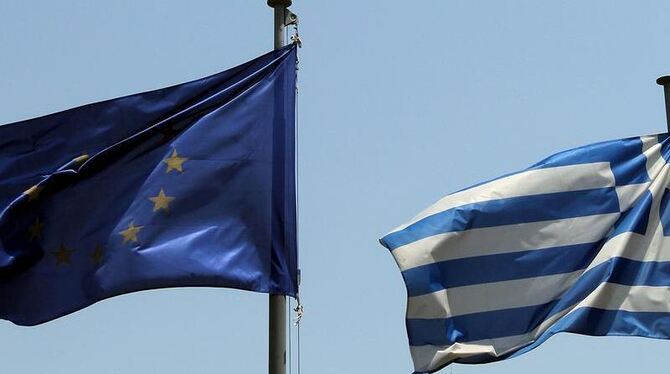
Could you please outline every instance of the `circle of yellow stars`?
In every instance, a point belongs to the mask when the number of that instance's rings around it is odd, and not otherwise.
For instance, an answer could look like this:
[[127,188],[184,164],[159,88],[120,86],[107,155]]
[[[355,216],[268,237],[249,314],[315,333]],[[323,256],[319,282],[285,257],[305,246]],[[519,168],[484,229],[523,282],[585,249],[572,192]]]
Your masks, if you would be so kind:
[[[153,204],[153,213],[162,212],[169,213],[170,205],[176,198],[168,195],[162,187],[157,195],[148,198]],[[175,171],[180,173],[184,172],[184,163],[189,159],[179,155],[176,149],[173,148],[170,156],[161,161],[167,165],[166,170],[166,174]],[[127,228],[118,232],[121,236],[124,244],[140,242],[138,236],[144,226],[138,225],[131,221]],[[73,254],[76,251],[67,247],[62,243],[56,250],[51,252],[54,257],[57,266],[65,265],[69,265]],[[43,233],[45,224],[38,216],[33,223],[28,229],[29,240],[32,242],[43,238]],[[94,248],[89,257],[92,262],[97,265],[101,264],[103,260],[105,252],[105,247],[99,244]],[[23,192],[29,202],[35,201],[39,199],[40,193],[44,190],[43,186],[35,185]],[[78,163],[82,163],[90,158],[86,154],[76,158],[74,161]]]

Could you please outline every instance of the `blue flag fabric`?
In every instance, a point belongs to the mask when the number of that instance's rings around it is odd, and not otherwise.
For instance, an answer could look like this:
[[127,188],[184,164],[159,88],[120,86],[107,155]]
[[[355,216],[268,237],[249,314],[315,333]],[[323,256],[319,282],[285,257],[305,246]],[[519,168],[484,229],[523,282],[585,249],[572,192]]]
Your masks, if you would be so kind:
[[390,250],[401,271],[408,293],[406,321],[411,353],[417,373],[433,372],[453,362],[482,363],[509,358],[531,350],[557,332],[569,332],[590,335],[621,335],[668,339],[670,335],[670,172],[670,139],[664,134],[623,139],[592,144],[553,155],[523,171],[480,184],[447,196],[380,240]]
[[139,290],[183,286],[225,287],[295,296],[297,291],[297,269],[294,138],[296,48],[288,46],[216,75],[167,88],[106,101],[0,127],[0,317],[21,325],[34,325],[68,314],[103,299]]

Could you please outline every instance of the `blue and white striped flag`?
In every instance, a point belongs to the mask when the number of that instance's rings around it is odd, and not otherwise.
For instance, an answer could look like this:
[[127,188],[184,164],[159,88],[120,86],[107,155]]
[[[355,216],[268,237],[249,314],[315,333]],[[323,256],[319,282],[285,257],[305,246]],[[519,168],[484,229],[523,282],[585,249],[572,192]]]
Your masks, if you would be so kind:
[[482,363],[504,359],[533,349],[555,333],[565,331],[589,335],[629,335],[668,339],[670,335],[670,237],[670,166],[670,141],[667,134],[623,139],[593,144],[556,154],[522,171],[448,195],[380,240],[391,251],[402,273],[408,292],[406,322],[411,353],[417,373],[433,372],[453,362]]

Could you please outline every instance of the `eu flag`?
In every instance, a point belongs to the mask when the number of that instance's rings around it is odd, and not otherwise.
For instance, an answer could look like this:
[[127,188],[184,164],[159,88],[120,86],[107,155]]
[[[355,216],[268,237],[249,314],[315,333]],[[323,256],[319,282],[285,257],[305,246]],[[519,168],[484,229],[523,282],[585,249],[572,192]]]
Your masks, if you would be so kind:
[[295,186],[295,103],[296,47],[288,46],[216,75],[175,86],[88,105],[0,127],[0,317],[21,325],[36,325],[67,314],[106,298],[139,290],[184,286],[226,287],[293,296],[297,293],[297,264]]

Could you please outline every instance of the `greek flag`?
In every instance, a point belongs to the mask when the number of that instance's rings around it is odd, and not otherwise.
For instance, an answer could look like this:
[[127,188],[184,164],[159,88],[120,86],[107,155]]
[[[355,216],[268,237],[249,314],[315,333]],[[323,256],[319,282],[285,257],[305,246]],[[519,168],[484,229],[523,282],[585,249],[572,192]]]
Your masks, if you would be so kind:
[[665,134],[622,139],[592,144],[553,155],[521,172],[508,175],[449,195],[381,239],[381,243],[391,251],[404,278],[408,295],[406,322],[411,353],[416,373],[431,373],[451,363],[485,363],[519,355],[536,347],[555,333],[568,332],[589,335],[624,335],[668,339],[670,335],[670,238],[670,189],[670,166],[670,138]]

